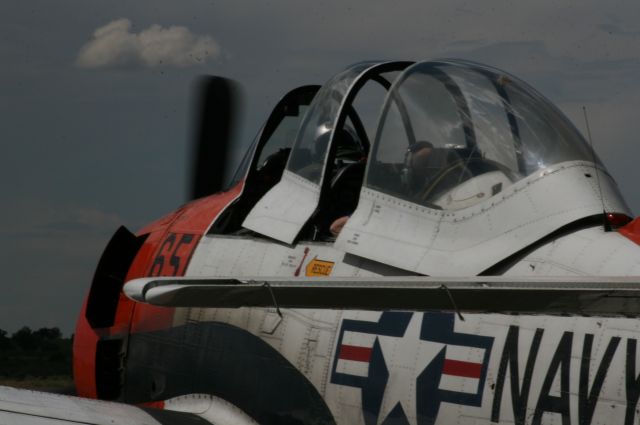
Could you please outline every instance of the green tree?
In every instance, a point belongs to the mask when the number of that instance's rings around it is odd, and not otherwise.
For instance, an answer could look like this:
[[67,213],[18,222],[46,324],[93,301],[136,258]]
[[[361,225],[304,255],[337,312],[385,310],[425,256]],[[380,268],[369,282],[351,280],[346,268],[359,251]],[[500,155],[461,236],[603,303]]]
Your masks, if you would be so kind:
[[1,329],[0,330],[0,350],[4,351],[8,349],[12,346],[11,339],[7,337],[7,332]]
[[56,327],[52,328],[41,328],[32,333],[35,337],[40,339],[55,340],[61,339],[62,337],[61,331]]
[[33,334],[32,330],[29,327],[25,326],[19,330],[12,335],[12,339],[15,344],[19,347],[26,351],[36,350],[38,344],[37,339]]

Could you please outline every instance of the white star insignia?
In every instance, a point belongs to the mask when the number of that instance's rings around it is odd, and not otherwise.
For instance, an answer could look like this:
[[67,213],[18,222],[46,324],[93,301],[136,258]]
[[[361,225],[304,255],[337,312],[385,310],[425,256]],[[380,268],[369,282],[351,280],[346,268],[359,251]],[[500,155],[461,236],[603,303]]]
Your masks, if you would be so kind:
[[420,335],[423,313],[414,313],[403,336],[401,337],[377,336],[389,374],[388,380],[382,400],[378,420],[378,424],[382,423],[399,402],[411,425],[417,425],[416,379],[423,372],[426,367],[443,348],[445,344],[424,341],[420,339]]

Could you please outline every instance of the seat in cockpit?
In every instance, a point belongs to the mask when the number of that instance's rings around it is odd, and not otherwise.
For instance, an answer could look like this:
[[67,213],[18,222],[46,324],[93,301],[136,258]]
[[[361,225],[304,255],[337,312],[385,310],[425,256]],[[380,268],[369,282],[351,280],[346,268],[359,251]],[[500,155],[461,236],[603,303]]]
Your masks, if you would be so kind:
[[509,171],[495,162],[484,157],[477,148],[449,147],[433,147],[429,142],[420,142],[411,146],[421,146],[414,149],[408,149],[400,179],[403,186],[404,198],[416,203],[438,209],[448,207],[451,202],[451,197],[443,198],[457,188],[463,186],[468,188],[462,192],[468,194],[471,186],[478,187],[477,191],[468,196],[483,198],[489,191],[492,196],[501,191],[503,185],[510,184],[514,180],[509,177]]
[[439,155],[445,158],[442,166],[425,185],[417,200],[421,203],[447,209],[454,207],[459,208],[465,205],[472,205],[478,200],[492,196],[500,192],[505,187],[511,184],[515,180],[510,175],[510,171],[496,162],[483,157],[476,149],[459,148],[447,149],[449,148],[439,149]]

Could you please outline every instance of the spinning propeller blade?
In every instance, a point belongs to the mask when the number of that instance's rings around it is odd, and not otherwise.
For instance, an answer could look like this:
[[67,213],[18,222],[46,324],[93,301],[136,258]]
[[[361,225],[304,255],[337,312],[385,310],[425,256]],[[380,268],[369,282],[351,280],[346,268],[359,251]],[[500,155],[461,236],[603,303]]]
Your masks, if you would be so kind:
[[196,199],[222,190],[229,162],[228,158],[229,146],[233,138],[233,133],[240,106],[240,88],[239,84],[227,78],[212,76],[206,76],[200,78],[196,85],[196,104],[195,108],[196,122],[192,152],[192,169],[190,193],[190,199]]

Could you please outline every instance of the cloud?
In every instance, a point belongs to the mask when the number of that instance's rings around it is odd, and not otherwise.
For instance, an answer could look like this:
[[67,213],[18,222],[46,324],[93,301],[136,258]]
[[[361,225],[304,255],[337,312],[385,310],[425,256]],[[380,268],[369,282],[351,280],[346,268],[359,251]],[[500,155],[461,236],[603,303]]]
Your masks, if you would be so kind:
[[17,237],[30,240],[34,238],[55,238],[108,236],[124,222],[123,218],[114,213],[84,206],[60,203],[54,203],[33,199],[12,199],[14,208],[0,211],[0,239]]
[[130,67],[141,66],[152,67],[163,66],[186,67],[200,64],[219,55],[220,48],[216,41],[210,36],[198,36],[183,26],[171,26],[166,28],[156,24],[138,33],[131,32],[132,24],[130,20],[122,18],[111,22],[95,31],[91,40],[82,47],[77,57],[76,64],[81,67],[88,68],[113,67]]

